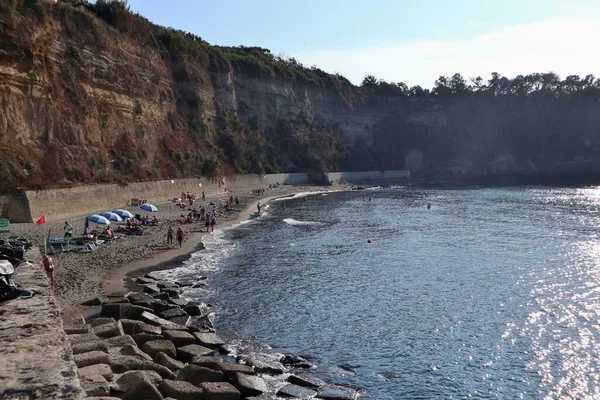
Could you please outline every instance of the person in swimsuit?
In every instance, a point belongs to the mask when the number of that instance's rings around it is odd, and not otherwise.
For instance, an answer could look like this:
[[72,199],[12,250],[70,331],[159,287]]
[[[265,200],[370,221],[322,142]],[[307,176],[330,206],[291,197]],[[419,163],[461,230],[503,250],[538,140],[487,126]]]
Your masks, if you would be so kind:
[[214,227],[216,224],[216,218],[214,212],[210,217],[209,219],[210,221],[211,232],[214,233]]
[[169,226],[167,234],[167,243],[168,245],[172,245],[173,243],[173,239],[174,235],[173,234],[173,230],[171,226]]
[[184,235],[183,230],[179,227],[176,234],[180,249],[182,247],[182,243]]
[[43,266],[47,276],[50,281],[51,286],[54,286],[55,278],[54,272],[54,268],[55,266],[53,261],[48,255],[44,255],[43,258]]
[[261,209],[261,205],[259,201],[257,205],[258,214],[260,214]]

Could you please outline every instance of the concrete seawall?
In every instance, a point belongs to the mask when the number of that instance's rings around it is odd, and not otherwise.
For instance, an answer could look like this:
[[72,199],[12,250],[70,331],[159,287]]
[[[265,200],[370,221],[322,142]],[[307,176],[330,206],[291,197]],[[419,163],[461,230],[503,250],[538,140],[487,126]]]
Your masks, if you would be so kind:
[[[64,330],[60,315],[60,311],[43,270],[38,262],[20,265],[15,272],[15,280],[25,288],[36,292],[35,297],[14,299],[0,303],[0,399],[54,399],[77,400],[85,397],[80,385],[70,345]],[[29,260],[40,260],[40,252],[32,248],[27,254]]]

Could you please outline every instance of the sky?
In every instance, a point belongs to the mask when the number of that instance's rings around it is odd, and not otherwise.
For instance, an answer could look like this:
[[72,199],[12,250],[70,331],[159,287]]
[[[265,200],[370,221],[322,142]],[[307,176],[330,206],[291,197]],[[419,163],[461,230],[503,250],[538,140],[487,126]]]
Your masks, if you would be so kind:
[[242,45],[269,48],[273,53],[295,58],[306,66],[315,65],[328,72],[342,74],[358,85],[369,74],[390,82],[399,82],[431,88],[438,77],[459,72],[467,79],[478,76],[488,78],[493,71],[509,77],[521,74],[553,71],[563,78],[569,74],[586,75],[591,73],[600,76],[600,52],[596,51],[600,35],[600,1],[596,0],[452,0],[169,0],[129,0],[130,8],[155,23],[194,33],[212,44],[235,46]]

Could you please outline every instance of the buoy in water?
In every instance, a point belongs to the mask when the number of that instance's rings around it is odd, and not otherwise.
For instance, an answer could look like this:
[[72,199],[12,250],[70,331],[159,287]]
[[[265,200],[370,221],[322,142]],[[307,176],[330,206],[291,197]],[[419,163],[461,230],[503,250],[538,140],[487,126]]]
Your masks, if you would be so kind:
[[368,238],[367,243],[372,243],[371,239],[369,239]]

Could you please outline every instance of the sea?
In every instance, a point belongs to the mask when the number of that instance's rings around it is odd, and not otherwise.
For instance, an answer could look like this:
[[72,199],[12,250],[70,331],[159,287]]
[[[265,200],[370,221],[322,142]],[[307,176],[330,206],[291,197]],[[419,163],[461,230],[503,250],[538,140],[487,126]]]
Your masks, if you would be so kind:
[[[161,273],[177,279],[201,279],[206,285],[188,291],[185,296],[208,303],[216,315],[216,329],[232,343],[233,355],[260,353],[301,355],[317,365],[310,372],[330,383],[360,388],[362,399],[600,399],[600,240],[599,235],[600,187],[510,187],[496,188],[406,185],[397,187],[323,193],[304,193],[270,202],[263,213],[231,228],[220,230],[204,238],[204,247],[174,269]],[[283,380],[268,383],[283,386]]]

